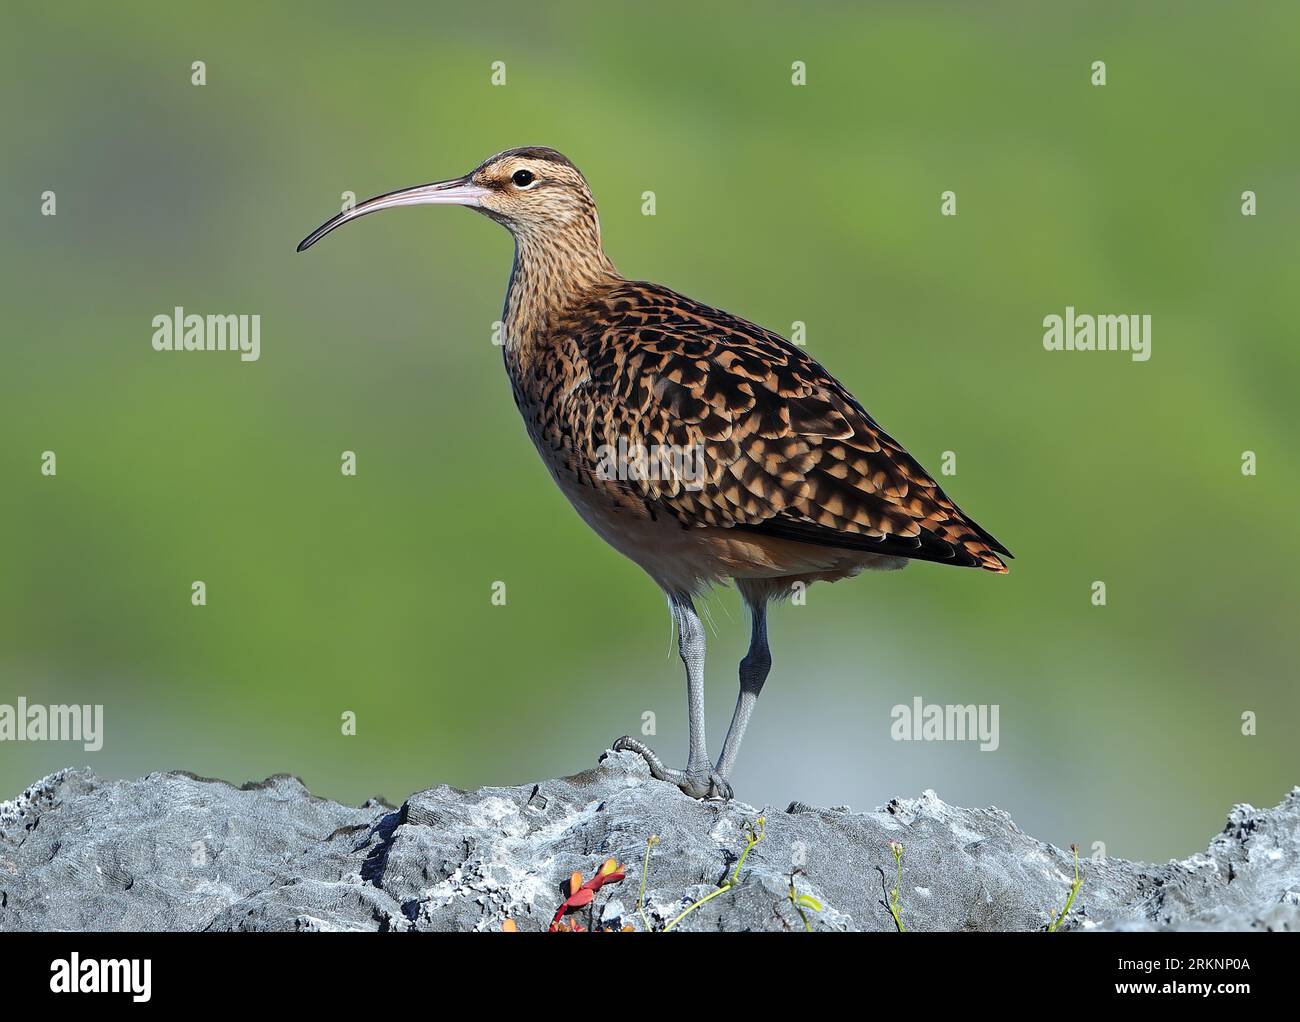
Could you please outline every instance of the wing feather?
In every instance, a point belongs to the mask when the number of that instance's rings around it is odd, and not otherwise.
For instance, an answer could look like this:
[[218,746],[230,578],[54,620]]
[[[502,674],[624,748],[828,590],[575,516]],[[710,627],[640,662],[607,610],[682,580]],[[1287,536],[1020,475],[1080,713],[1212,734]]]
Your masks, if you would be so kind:
[[1007,548],[963,513],[913,457],[882,428],[835,378],[801,349],[755,325],[655,285],[627,281],[564,324],[590,374],[581,398],[595,412],[585,420],[585,449],[576,460],[589,460],[602,445],[640,445],[647,450],[675,449],[700,470],[697,479],[668,470],[655,478],[630,478],[625,484],[652,514],[673,515],[685,528],[738,528],[801,542],[1006,571]]

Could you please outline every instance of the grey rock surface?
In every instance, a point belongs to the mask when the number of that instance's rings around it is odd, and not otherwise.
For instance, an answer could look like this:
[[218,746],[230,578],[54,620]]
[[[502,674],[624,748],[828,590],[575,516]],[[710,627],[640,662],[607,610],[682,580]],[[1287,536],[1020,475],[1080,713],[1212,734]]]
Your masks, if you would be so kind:
[[[752,848],[736,885],[685,916],[675,928],[686,930],[803,930],[804,924],[788,898],[791,881],[821,906],[804,912],[815,930],[892,930],[887,896],[897,877],[890,841],[903,845],[901,917],[908,930],[1043,930],[1065,905],[1073,876],[1072,853],[1028,837],[1001,810],[953,808],[930,792],[865,813],[801,806],[757,809],[741,803],[699,802],[650,777],[640,757],[610,752],[594,770],[540,784],[461,791],[444,786],[416,793],[397,810],[375,799],[356,809],[312,796],[298,779],[281,775],[241,787],[178,772],[110,783],[85,770],[66,770],[46,778],[0,808],[0,930],[499,930],[508,916],[523,930],[545,930],[564,896],[562,885],[574,870],[589,878],[608,857],[626,865],[626,879],[599,892],[592,906],[569,916],[584,926],[662,927],[733,874],[749,829],[763,816],[762,839]],[[1300,792],[1297,787],[1273,810],[1238,805],[1204,853],[1158,865],[1110,859],[1081,861],[1083,883],[1062,929],[1300,929]],[[636,910],[647,838],[659,837],[651,851],[643,919]]]

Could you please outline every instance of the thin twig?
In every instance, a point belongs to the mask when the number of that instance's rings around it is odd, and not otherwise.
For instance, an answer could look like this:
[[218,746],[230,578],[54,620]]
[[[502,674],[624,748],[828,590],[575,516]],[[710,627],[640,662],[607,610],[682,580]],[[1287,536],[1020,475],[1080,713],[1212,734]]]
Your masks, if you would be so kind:
[[901,903],[900,898],[902,861],[903,855],[903,847],[899,842],[891,841],[890,847],[896,861],[897,871],[896,887],[889,893],[889,909],[897,928],[898,932],[906,932],[905,927],[901,919]]
[[1078,848],[1077,843],[1071,845],[1074,861],[1074,879],[1065,906],[1048,928],[1048,932],[1055,932],[1068,914],[1082,883],[1079,871]]
[[637,905],[637,911],[649,933],[652,929],[651,923],[643,910],[651,849],[660,841],[659,837],[652,834],[647,840],[647,845],[644,858],[640,889]]

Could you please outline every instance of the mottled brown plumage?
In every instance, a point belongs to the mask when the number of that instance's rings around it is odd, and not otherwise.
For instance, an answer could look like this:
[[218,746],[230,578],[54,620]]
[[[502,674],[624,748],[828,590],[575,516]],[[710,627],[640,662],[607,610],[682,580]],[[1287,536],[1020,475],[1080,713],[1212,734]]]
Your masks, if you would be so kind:
[[[670,778],[692,794],[730,794],[726,780],[755,699],[768,672],[765,605],[798,583],[844,578],[867,568],[894,568],[916,559],[1004,572],[1008,549],[961,511],[913,457],[878,425],[843,385],[800,348],[759,326],[654,284],[623,279],[603,251],[597,210],[584,177],[555,150],[531,146],[499,153],[462,178],[380,196],[327,222],[299,246],[303,249],[340,224],[378,208],[424,202],[466,204],[506,226],[517,241],[503,320],[505,364],[529,434],[555,479],[580,514],[602,537],[645,569],[668,594],[680,632],[691,703],[691,754],[686,771],[669,770],[641,743],[623,738],[618,745],[644,754],[657,776]],[[741,697],[716,770],[705,759],[702,684],[703,637],[689,597],[707,584],[734,579],[753,612],[751,651],[741,666]],[[611,470],[610,451],[682,453],[695,470],[646,471],[644,459]]]
[[[683,528],[736,528],[793,541],[1004,571],[1004,546],[963,514],[913,457],[879,427],[847,390],[808,354],[768,330],[657,285],[622,279],[603,253],[594,203],[579,172],[559,154],[534,148],[514,151],[488,161],[502,177],[538,162],[570,185],[581,201],[564,231],[523,232],[507,304],[506,361],[518,403],[536,443],[573,479],[597,492],[621,513],[670,516]],[[704,486],[689,490],[680,479],[616,480],[601,478],[599,451],[623,440],[630,446],[703,449]]]
[[[796,541],[1006,571],[998,555],[1009,551],[962,512],[906,450],[881,429],[850,393],[813,358],[771,332],[651,283],[618,281],[600,284],[538,334],[526,359],[515,346],[505,355],[518,402],[534,435],[579,483],[607,493],[612,503],[627,513],[670,516],[683,528],[737,528]],[[624,438],[631,444],[704,449],[704,486],[691,489],[679,478],[615,481],[599,478],[600,451]]]

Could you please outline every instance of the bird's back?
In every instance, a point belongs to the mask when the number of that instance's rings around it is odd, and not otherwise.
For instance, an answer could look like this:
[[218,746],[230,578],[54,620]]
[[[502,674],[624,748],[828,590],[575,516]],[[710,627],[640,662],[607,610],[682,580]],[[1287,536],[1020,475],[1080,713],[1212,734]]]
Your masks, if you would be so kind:
[[[799,347],[756,325],[651,283],[620,281],[594,290],[556,319],[524,350],[506,351],[517,402],[539,451],[565,487],[576,487],[617,514],[674,522],[686,530],[734,530],[752,538],[1006,571],[1007,549],[958,508],[917,461],[879,426],[843,385]],[[623,465],[626,452],[651,454],[650,472]],[[694,473],[666,470],[671,464],[696,466]]]

